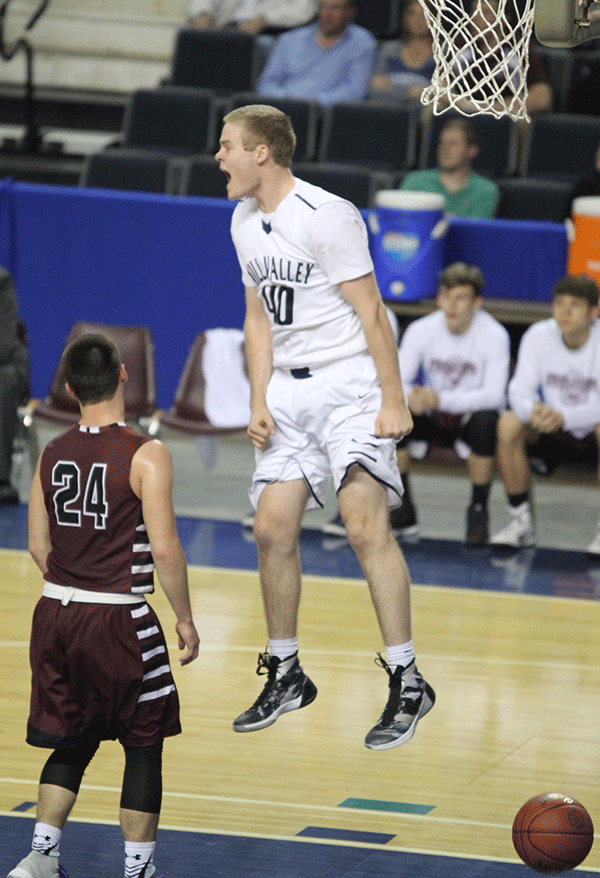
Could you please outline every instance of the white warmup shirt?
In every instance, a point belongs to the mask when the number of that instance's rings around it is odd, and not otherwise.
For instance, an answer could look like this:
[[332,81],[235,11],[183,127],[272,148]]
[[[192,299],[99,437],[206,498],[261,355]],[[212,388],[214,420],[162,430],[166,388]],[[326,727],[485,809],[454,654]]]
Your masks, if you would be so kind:
[[451,414],[465,414],[483,410],[502,410],[505,404],[510,358],[510,344],[508,332],[498,321],[482,310],[475,311],[470,327],[462,334],[453,334],[448,330],[444,313],[439,310],[416,320],[409,324],[402,338],[399,352],[400,366],[406,399],[413,384],[418,383],[431,387],[439,397],[439,410]]
[[242,270],[242,279],[245,287],[256,287],[271,324],[274,367],[282,368],[317,367],[368,350],[360,321],[354,310],[341,294],[338,285],[342,282],[362,277],[373,270],[368,244],[367,230],[359,212],[351,203],[316,186],[297,179],[296,184],[271,215],[261,214],[253,197],[242,200],[234,210],[231,227],[232,236]]
[[582,438],[595,430],[600,421],[600,322],[597,318],[592,324],[588,341],[577,350],[568,349],[563,341],[559,327],[554,319],[550,318],[534,324],[524,333],[520,344],[515,372],[509,384],[509,405],[519,419],[525,423],[529,421],[534,403],[542,399],[550,408],[561,412],[564,417],[563,429],[578,438]]
[[188,11],[190,17],[202,14],[210,14],[214,20],[214,27],[221,28],[236,22],[245,21],[260,16],[264,17],[268,27],[287,29],[298,27],[305,24],[315,16],[317,11],[317,0],[190,0]]

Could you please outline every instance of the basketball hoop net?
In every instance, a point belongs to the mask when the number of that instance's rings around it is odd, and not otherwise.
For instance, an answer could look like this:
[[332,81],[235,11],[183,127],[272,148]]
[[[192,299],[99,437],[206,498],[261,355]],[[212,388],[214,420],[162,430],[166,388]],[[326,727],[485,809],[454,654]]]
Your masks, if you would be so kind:
[[534,0],[487,0],[474,0],[473,4],[459,0],[420,0],[432,35],[435,70],[430,84],[422,93],[421,102],[426,105],[431,104],[435,115],[452,108],[465,115],[490,114],[498,118],[506,115],[515,120],[530,120],[526,109],[527,89],[527,74],[529,66],[529,44],[534,22]]

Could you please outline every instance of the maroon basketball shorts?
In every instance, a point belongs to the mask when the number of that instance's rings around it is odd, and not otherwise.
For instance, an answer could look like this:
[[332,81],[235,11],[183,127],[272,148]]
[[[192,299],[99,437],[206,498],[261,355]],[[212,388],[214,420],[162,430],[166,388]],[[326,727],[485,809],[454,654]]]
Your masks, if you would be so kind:
[[144,601],[133,604],[82,603],[73,601],[64,606],[59,599],[41,597],[34,610],[30,651],[32,686],[27,742],[35,746],[57,748],[72,747],[93,741],[117,738],[125,747],[153,746],[165,737],[180,734],[179,701],[170,666],[166,642],[160,623],[153,609]]

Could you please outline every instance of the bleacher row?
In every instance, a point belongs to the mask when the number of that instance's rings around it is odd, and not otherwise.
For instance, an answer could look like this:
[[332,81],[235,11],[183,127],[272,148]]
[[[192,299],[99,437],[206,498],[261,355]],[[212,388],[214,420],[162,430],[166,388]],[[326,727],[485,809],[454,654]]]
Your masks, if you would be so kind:
[[[261,98],[253,92],[223,96],[210,90],[173,86],[133,91],[126,110],[119,145],[87,157],[79,180],[82,186],[225,198],[225,179],[214,159],[223,116],[230,108],[250,102],[269,102],[280,107],[291,116],[298,138],[294,171],[299,176],[352,200],[359,208],[371,207],[376,190],[398,186],[410,169],[436,166],[437,133],[449,114],[431,118],[421,127],[418,109],[363,102],[338,104],[321,111],[316,103],[301,100]],[[517,156],[518,127],[510,119],[479,116],[474,121],[481,134],[482,145],[474,170],[496,180],[501,190],[499,218],[555,220],[561,222],[568,210],[570,191],[577,180],[591,172],[600,139],[600,117],[549,113],[532,118],[521,154]]]
[[[223,117],[230,108],[253,102],[272,103],[290,115],[298,138],[293,172],[352,201],[360,208],[371,207],[377,190],[397,187],[410,169],[435,167],[438,133],[449,114],[425,118],[421,107],[369,101],[339,104],[323,109],[316,102],[287,98],[262,97],[253,90],[261,63],[261,52],[255,37],[236,31],[201,31],[185,27],[177,33],[169,78],[160,86],[134,90],[129,96],[119,140],[108,150],[86,157],[80,179],[82,186],[225,198],[225,179],[214,160]],[[588,113],[555,112],[535,115],[521,144],[516,122],[479,115],[473,121],[481,133],[482,145],[474,170],[497,181],[502,194],[497,215],[501,218],[562,221],[568,212],[571,191],[575,182],[593,171],[595,153],[600,141],[600,117]],[[570,77],[584,69],[579,62],[593,53],[543,48],[558,106],[568,107]]]

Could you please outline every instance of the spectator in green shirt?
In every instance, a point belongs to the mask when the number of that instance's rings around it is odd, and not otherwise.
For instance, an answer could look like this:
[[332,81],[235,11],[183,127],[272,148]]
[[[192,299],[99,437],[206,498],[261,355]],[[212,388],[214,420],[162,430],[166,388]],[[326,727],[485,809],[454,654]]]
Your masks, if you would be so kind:
[[409,174],[403,180],[400,188],[404,190],[432,192],[442,194],[446,200],[446,212],[450,215],[483,219],[492,218],[496,211],[500,192],[494,182],[474,172],[472,166],[480,147],[479,132],[468,119],[452,118],[441,128],[437,149],[438,165],[436,169],[416,171]]

